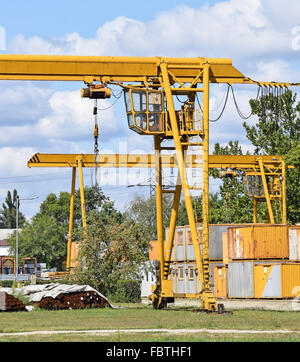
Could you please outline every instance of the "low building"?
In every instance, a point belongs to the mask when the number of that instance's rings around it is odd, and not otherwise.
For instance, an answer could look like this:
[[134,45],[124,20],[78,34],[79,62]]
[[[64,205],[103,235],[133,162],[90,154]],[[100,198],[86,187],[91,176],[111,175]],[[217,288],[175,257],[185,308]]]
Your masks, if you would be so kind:
[[3,256],[7,256],[11,255],[10,248],[8,244],[8,240],[15,230],[16,229],[0,229],[0,257]]

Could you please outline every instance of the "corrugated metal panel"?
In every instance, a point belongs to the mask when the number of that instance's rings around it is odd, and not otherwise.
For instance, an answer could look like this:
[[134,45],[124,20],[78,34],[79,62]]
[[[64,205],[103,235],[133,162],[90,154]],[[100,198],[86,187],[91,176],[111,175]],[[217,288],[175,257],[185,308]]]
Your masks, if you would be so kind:
[[253,225],[249,227],[234,227],[228,229],[228,251],[229,259],[288,259],[289,255],[288,230],[286,225]]
[[288,229],[286,225],[279,225],[273,226],[270,225],[266,226],[253,226],[254,252],[254,257],[258,259],[284,258],[288,259],[289,257]]
[[300,227],[289,227],[289,259],[292,260],[300,260]]
[[224,225],[220,224],[221,225],[210,225],[209,228],[209,251],[210,259],[215,260],[222,260],[223,258],[223,247],[222,236],[223,232],[226,232],[228,228],[228,225]]
[[232,298],[253,298],[254,296],[253,270],[253,263],[250,261],[245,261],[241,262],[230,262],[228,265],[228,297]]
[[300,264],[285,263],[281,265],[281,275],[282,281],[281,285],[282,293],[282,298],[293,298],[299,295],[300,289]]

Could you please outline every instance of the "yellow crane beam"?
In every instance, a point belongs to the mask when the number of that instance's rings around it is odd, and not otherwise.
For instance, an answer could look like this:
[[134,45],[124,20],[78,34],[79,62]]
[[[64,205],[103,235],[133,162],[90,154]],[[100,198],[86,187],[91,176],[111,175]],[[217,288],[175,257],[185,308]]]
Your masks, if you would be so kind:
[[[78,157],[82,157],[82,167],[120,168],[155,168],[155,154],[98,154],[96,163],[94,154],[49,154],[37,153],[28,160],[27,164],[29,168],[34,167],[78,167]],[[246,169],[256,167],[258,166],[258,157],[261,157],[264,163],[275,164],[273,163],[283,161],[283,156],[269,156],[241,155],[209,155],[209,168],[219,168],[224,169],[228,168],[233,169]],[[176,155],[172,154],[161,155],[161,166],[164,168],[178,168]],[[187,155],[185,161],[186,167],[202,168],[202,163],[196,162],[200,157],[196,155]]]
[[0,80],[55,81],[82,81],[88,83],[99,81],[104,83],[115,82],[133,82],[144,81],[148,79],[159,77],[160,73],[160,64],[163,60],[168,64],[168,68],[174,77],[183,82],[202,83],[203,77],[200,73],[205,63],[210,63],[209,80],[210,83],[228,83],[257,84],[261,86],[275,86],[288,87],[294,83],[272,82],[260,82],[252,80],[244,75],[232,65],[232,60],[228,58],[206,58],[202,57],[188,58],[137,57],[105,56],[70,56],[48,55],[18,55],[0,54]]
[[[108,81],[137,81],[145,79],[145,77],[159,77],[159,65],[161,62],[162,57],[138,57],[84,56],[65,56],[43,55],[0,55],[0,79],[7,80],[37,80],[60,81],[83,81],[89,83],[96,81],[101,81],[105,83]],[[210,82],[243,82],[248,79],[232,65],[231,59],[205,58],[164,58],[175,77],[187,82],[192,81],[197,76],[205,61],[208,61],[211,65]]]

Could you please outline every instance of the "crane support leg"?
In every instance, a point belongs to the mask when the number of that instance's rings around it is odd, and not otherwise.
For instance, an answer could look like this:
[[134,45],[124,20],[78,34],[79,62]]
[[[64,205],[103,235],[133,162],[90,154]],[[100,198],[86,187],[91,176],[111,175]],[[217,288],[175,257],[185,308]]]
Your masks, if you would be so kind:
[[284,160],[282,160],[282,199],[282,223],[286,224],[287,222],[287,214],[286,197],[286,165]]
[[202,227],[203,237],[203,282],[201,294],[202,296],[202,305],[203,309],[212,310],[217,310],[217,305],[209,284],[209,76],[210,66],[208,62],[204,63],[203,78],[203,183],[202,206],[202,211],[203,223]]
[[180,175],[178,173],[174,197],[171,214],[170,220],[170,224],[169,229],[165,255],[164,270],[164,279],[167,280],[168,278],[170,264],[172,251],[173,249],[174,237],[178,212],[182,188],[180,179]]
[[159,280],[162,281],[163,279],[164,254],[164,241],[163,230],[164,232],[163,225],[163,215],[162,192],[162,172],[161,159],[160,140],[159,136],[154,136],[155,150],[155,167],[156,173],[155,171],[156,189],[156,209],[157,231],[158,248],[159,268]]
[[258,158],[259,167],[260,167],[261,176],[263,184],[264,191],[267,205],[268,210],[268,214],[269,218],[271,224],[275,224],[275,222],[272,207],[268,186],[264,170],[263,160],[260,158]]
[[83,178],[82,163],[82,159],[80,156],[77,161],[78,161],[79,176],[80,190],[81,205],[82,217],[82,224],[84,229],[86,230],[86,211],[85,207],[84,188]]
[[75,192],[76,172],[76,167],[72,167],[72,183],[71,190],[70,207],[69,226],[68,238],[67,251],[67,262],[66,269],[68,273],[70,271],[71,261],[71,252],[72,238],[72,234],[74,215],[74,210]]
[[[164,88],[166,96],[174,142],[179,170],[185,202],[191,233],[199,277],[202,289],[201,291],[202,303],[201,308],[209,310],[216,310],[216,302],[209,285],[209,267],[208,252],[203,253],[207,259],[206,261],[202,258],[195,219],[190,194],[190,189],[188,184],[184,160],[184,155],[179,132],[176,116],[173,100],[172,92],[170,84],[168,71],[166,62],[162,61],[160,65]],[[208,212],[206,212],[206,217],[205,221],[207,224],[206,228],[203,222],[203,232],[206,232],[208,241]],[[208,77],[209,67],[205,71],[206,75],[205,79],[207,83],[209,79]],[[208,150],[207,152],[206,164],[207,172],[208,170]],[[206,100],[207,111],[208,113],[208,105]],[[206,86],[206,91],[208,91],[208,84]],[[208,191],[204,189],[204,193]],[[208,200],[208,193],[206,200]],[[208,177],[208,171],[206,176]]]

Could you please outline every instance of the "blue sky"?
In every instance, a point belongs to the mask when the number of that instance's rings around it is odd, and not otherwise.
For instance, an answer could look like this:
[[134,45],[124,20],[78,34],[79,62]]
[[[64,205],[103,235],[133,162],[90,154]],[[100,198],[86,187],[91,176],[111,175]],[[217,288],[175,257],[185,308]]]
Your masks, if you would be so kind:
[[8,29],[8,41],[16,35],[20,33],[28,37],[36,35],[47,38],[57,36],[63,36],[67,33],[73,32],[77,32],[86,37],[92,37],[100,25],[119,16],[123,16],[142,21],[150,21],[159,12],[168,11],[179,5],[185,5],[196,8],[201,4],[213,4],[217,2],[211,0],[201,1],[193,0],[189,1],[167,0],[137,1],[139,0],[119,1],[105,1],[89,0],[85,2],[80,0],[48,0],[44,1],[32,0],[23,1],[17,0],[2,4],[0,17],[1,21],[1,25]]
[[[144,2],[138,1],[81,1],[75,0],[21,1],[1,3],[0,16],[0,26],[6,30],[6,50],[0,50],[0,54],[118,55],[198,57],[229,57],[240,71],[253,79],[268,81],[272,80],[296,82],[300,81],[299,57],[300,53],[300,0],[290,0],[288,6],[280,0],[254,0],[242,1],[236,0],[208,1],[169,0]],[[27,169],[27,160],[35,153],[93,153],[93,128],[92,103],[80,98],[81,82],[8,82],[0,81],[0,206],[8,190],[17,188],[21,197],[39,196],[39,200],[23,202],[21,209],[29,218],[38,211],[40,202],[51,192],[69,191],[71,179],[70,169]],[[152,152],[152,138],[139,136],[127,129],[123,100],[121,99],[111,108],[100,112],[100,150],[110,152],[135,151],[147,153]],[[251,149],[242,126],[243,119],[239,119],[231,98],[220,122],[211,123],[210,135],[212,147],[216,141],[226,145],[229,140],[239,140],[244,150]],[[125,209],[133,191],[124,185],[104,186],[104,191],[114,199],[118,208]],[[216,118],[220,112],[226,89],[223,85],[211,86],[211,118]],[[241,109],[245,114],[249,112],[248,99],[256,96],[256,86],[236,86],[236,96]],[[85,170],[85,184],[91,184],[91,170]],[[111,107],[112,99],[100,102],[100,108]],[[136,192],[147,195],[148,188],[134,188]],[[211,190],[216,190],[216,184],[212,182]],[[255,123],[255,118],[251,118],[248,123]],[[141,174],[139,181],[148,175]],[[108,175],[102,174],[103,181]]]

